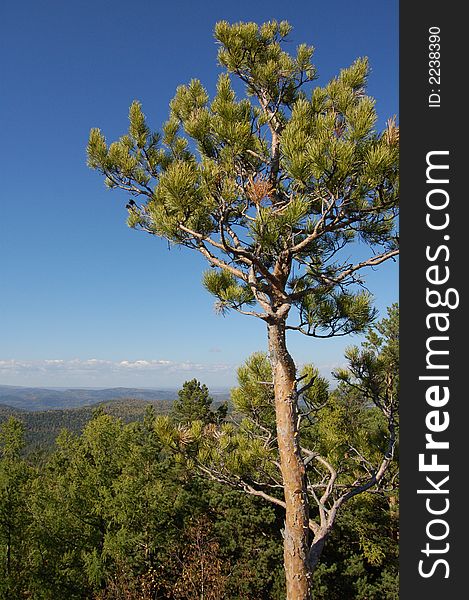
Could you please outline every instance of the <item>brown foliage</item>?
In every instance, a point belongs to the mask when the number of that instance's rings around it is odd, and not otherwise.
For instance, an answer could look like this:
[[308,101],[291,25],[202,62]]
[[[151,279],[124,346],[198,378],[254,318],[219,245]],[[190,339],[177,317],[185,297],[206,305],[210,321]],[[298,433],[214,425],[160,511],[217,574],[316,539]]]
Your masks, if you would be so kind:
[[249,177],[249,182],[247,188],[247,194],[250,200],[256,205],[260,205],[264,198],[270,198],[270,196],[274,190],[272,185],[265,177],[259,176],[254,180]]
[[155,600],[156,578],[155,570],[151,569],[143,575],[137,576],[122,569],[119,569],[114,576],[107,581],[106,588],[97,594],[93,600]]
[[223,573],[223,562],[220,556],[220,549],[219,544],[212,536],[210,522],[205,516],[196,521],[189,530],[187,536],[188,542],[183,549],[179,559],[182,563],[182,569],[174,589],[174,600],[221,600],[224,596],[227,577]]

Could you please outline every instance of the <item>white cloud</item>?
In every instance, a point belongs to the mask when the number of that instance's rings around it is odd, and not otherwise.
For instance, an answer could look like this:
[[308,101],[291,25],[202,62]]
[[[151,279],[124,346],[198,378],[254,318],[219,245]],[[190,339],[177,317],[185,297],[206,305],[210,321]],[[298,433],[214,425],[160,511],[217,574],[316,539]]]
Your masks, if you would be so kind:
[[[85,359],[65,359],[53,358],[41,360],[26,360],[8,359],[0,360],[0,384],[53,387],[167,387],[176,388],[189,379],[196,378],[209,385],[225,388],[235,385],[237,365],[220,362],[200,363],[188,361],[173,361],[165,359],[146,359],[140,358],[135,360],[125,359],[113,361],[94,357]],[[320,374],[336,384],[330,372],[344,364],[337,363],[317,364]]]
[[176,387],[189,378],[196,377],[205,382],[217,385],[231,385],[234,381],[235,365],[223,363],[196,363],[188,361],[177,362],[164,359],[143,359],[114,361],[94,358],[84,359],[75,358],[69,360],[53,358],[41,360],[0,360],[0,384],[46,386],[147,386],[151,387],[166,386]]

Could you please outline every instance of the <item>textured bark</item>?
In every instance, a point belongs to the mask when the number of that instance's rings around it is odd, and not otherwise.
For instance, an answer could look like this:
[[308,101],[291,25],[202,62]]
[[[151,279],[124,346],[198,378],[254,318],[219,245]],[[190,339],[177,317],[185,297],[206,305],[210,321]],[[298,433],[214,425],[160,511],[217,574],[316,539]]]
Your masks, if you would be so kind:
[[311,575],[308,560],[309,540],[309,508],[306,485],[305,470],[301,455],[298,434],[298,418],[296,384],[296,371],[294,363],[286,347],[285,334],[285,322],[279,321],[268,325],[270,359],[272,364],[275,398],[277,435],[281,469],[283,480],[286,515],[284,537],[284,562],[286,578],[287,600],[310,600]]

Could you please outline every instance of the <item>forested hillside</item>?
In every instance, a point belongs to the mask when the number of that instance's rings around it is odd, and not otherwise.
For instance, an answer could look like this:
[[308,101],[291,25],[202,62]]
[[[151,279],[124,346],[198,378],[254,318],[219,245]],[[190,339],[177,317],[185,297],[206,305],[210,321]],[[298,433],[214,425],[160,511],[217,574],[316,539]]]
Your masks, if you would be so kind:
[[[157,600],[286,599],[283,561],[284,509],[276,465],[277,450],[273,430],[273,394],[269,385],[270,366],[264,353],[255,353],[238,369],[238,386],[232,391],[230,412],[226,404],[214,403],[206,386],[195,380],[185,382],[173,404],[153,405],[141,401],[117,402],[81,409],[17,414],[3,419],[0,429],[0,599],[5,600]],[[311,365],[304,368],[314,382],[302,399],[306,417],[302,435],[317,456],[326,456],[327,470],[311,466],[310,454],[305,457],[311,489],[339,497],[368,477],[386,445],[386,421],[377,404],[370,401],[370,389],[379,404],[394,394],[397,344],[397,311],[394,306],[388,317],[369,333],[362,349],[350,348],[347,355],[350,367],[337,372],[338,387],[332,391]],[[339,513],[316,568],[312,586],[315,600],[398,600],[398,470],[392,462],[382,483],[367,493],[355,494]],[[35,453],[27,445],[27,417],[39,439],[42,431],[47,440],[47,422],[57,430],[65,424],[54,445],[37,444]],[[320,517],[325,508],[319,504],[311,519]],[[336,465],[332,484],[327,471]]]
[[38,411],[29,411],[19,410],[9,406],[0,405],[0,423],[4,422],[11,416],[17,417],[24,425],[25,432],[26,452],[39,451],[43,452],[51,450],[57,437],[62,429],[66,429],[74,433],[80,433],[88,421],[90,421],[95,413],[103,412],[119,419],[126,423],[133,421],[142,421],[146,410],[151,406],[157,414],[166,414],[171,410],[172,400],[159,400],[149,401],[134,399],[119,399],[75,408]]

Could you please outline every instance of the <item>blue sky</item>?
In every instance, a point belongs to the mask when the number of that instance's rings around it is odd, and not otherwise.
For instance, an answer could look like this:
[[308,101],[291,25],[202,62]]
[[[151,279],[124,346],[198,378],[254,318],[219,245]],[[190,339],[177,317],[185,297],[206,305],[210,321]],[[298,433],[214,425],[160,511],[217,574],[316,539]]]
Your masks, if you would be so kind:
[[[267,1],[206,2],[143,0],[84,0],[77,2],[27,0],[19,3],[5,2],[0,9],[1,132],[0,161],[2,176],[0,230],[0,384],[58,386],[122,386],[175,387],[194,376],[215,388],[233,385],[235,369],[251,352],[266,348],[264,323],[240,315],[216,316],[212,299],[199,284],[205,262],[187,250],[167,247],[167,243],[126,228],[125,195],[106,190],[101,177],[86,167],[85,149],[90,127],[100,127],[111,141],[126,131],[128,108],[133,99],[140,99],[150,124],[157,130],[167,116],[167,108],[177,85],[197,76],[212,94],[218,74],[213,28],[216,21],[287,19],[293,24],[292,47],[303,42],[313,44],[321,85],[359,56],[369,56],[372,68],[368,92],[376,98],[381,127],[398,109],[398,50],[397,1],[379,2],[366,0],[291,2]],[[317,340],[292,335],[288,342],[297,363],[314,362],[325,374],[342,361],[343,347],[360,339]],[[366,277],[381,314],[398,296],[397,265],[388,263]]]

